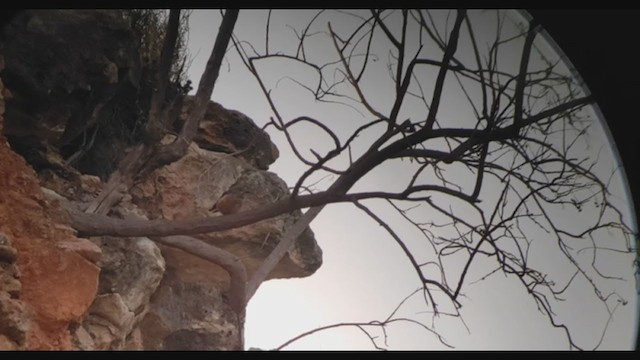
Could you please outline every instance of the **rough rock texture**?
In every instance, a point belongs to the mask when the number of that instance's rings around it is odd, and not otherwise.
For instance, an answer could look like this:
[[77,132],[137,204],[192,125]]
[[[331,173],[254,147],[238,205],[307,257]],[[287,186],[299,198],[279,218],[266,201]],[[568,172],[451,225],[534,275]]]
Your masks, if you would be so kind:
[[[66,223],[64,213],[56,204],[45,200],[34,171],[24,160],[10,149],[4,136],[0,134],[0,213],[1,270],[0,293],[0,349],[72,349],[70,330],[73,325],[80,321],[96,295],[99,268],[74,251],[58,247],[58,243],[78,241]],[[0,81],[0,124],[3,123],[4,100],[7,94]]]
[[[75,323],[70,327],[73,346],[82,350],[103,349],[142,349],[142,346],[132,346],[132,335],[139,334],[138,324],[146,312],[149,301],[161,280],[165,269],[165,263],[157,245],[147,238],[118,239],[106,237],[92,238],[92,242],[84,239],[77,239],[76,244],[68,242],[61,242],[58,247],[74,251],[98,265],[101,271],[97,296],[84,316],[81,323]],[[45,188],[44,192],[51,198],[60,198],[59,194]]]
[[[101,269],[98,295],[88,312],[75,338],[79,347],[86,349],[122,349],[127,344],[127,340],[145,313],[150,297],[155,291],[161,280],[165,270],[165,263],[158,247],[150,240],[146,238],[118,239],[104,237],[93,239],[102,249],[103,256],[99,263]],[[91,341],[83,340],[86,331]]]
[[[226,302],[220,287],[212,286],[211,282],[200,282],[180,277],[181,273],[177,271],[172,265],[168,264],[167,272],[158,290],[154,295],[149,311],[142,321],[140,328],[143,348],[154,350],[237,350],[239,343],[239,334],[242,325],[236,315]],[[216,273],[210,273],[209,278],[216,278]],[[185,264],[175,264],[180,267]]]
[[[224,154],[201,149],[196,145],[192,145],[186,156],[170,165],[158,170],[144,179],[131,190],[132,202],[138,207],[147,211],[149,218],[181,219],[196,214],[202,216],[222,216],[216,209],[215,205],[223,195],[231,193],[241,199],[240,212],[272,203],[287,195],[288,191],[286,184],[273,173],[257,169],[240,159]],[[284,232],[300,217],[300,211],[290,215],[284,214],[274,218],[236,229],[197,236],[202,240],[231,252],[242,258],[250,276],[279,241]],[[290,252],[290,256],[282,261],[272,274],[272,278],[300,277],[310,275],[322,264],[322,253],[316,242],[311,230],[307,229],[297,241]],[[185,264],[198,261],[185,254]]]
[[94,345],[93,349],[115,349],[122,348],[125,342],[127,336],[133,329],[135,314],[127,307],[122,298],[118,293],[110,293],[97,296],[82,324],[82,328],[86,329],[92,340]]
[[[193,141],[203,149],[219,152],[234,154],[259,169],[265,170],[278,158],[279,154],[277,147],[272,143],[268,134],[257,127],[253,121],[245,115],[238,111],[225,109],[221,104],[210,102],[206,111],[204,118],[199,125],[198,133]],[[183,110],[181,116],[175,124],[178,130],[194,106],[194,100],[193,96],[187,96],[184,100]]]
[[[151,300],[149,310],[140,327],[143,348],[160,350],[233,349],[237,348],[239,332],[242,325],[229,306],[225,298],[229,283],[228,274],[218,266],[177,249],[161,246],[162,253],[167,265],[166,273]],[[255,168],[246,162],[228,154],[204,150],[194,143],[183,158],[151,174],[142,180],[130,191],[132,204],[122,204],[122,207],[144,209],[148,218],[179,219],[195,215],[208,216],[222,216],[217,207],[220,198],[232,194],[241,200],[239,212],[271,203],[288,194],[287,185],[273,173]],[[283,215],[237,229],[197,236],[206,242],[231,252],[241,258],[250,277],[277,243],[286,230],[300,217],[300,211],[290,215]],[[311,274],[322,264],[322,252],[318,246],[311,230],[307,229],[272,273],[270,278],[304,277]]]
[[98,246],[86,239],[79,238],[72,240],[63,240],[58,243],[58,248],[63,250],[72,251],[77,253],[86,259],[95,264],[99,264],[100,260],[102,259],[103,253],[102,249]]
[[99,294],[117,293],[121,296],[123,302],[129,310],[137,314],[141,312],[144,305],[148,303],[151,296],[161,281],[165,268],[165,262],[157,245],[147,238],[130,238],[123,241],[119,239],[107,237],[102,237],[94,240],[103,250],[103,257],[100,263],[101,271],[100,277]]
[[129,23],[118,10],[30,10],[21,12],[2,30],[6,65],[1,76],[14,95],[7,109],[5,133],[15,150],[26,158],[38,172],[45,168],[60,170],[60,159],[82,154],[76,161],[82,170],[103,176],[111,172],[129,141],[125,134],[130,136],[138,120],[138,95],[142,72],[136,39]]
[[[75,117],[79,119],[78,109],[90,116],[96,101],[101,101],[99,94],[114,91],[113,87],[118,81],[118,63],[123,67],[132,55],[127,53],[122,36],[126,34],[126,23],[113,12],[59,10],[55,11],[28,11],[22,13],[3,30],[6,40],[4,48],[6,61],[3,77],[8,87],[12,89],[15,105],[7,111],[6,136],[35,136],[41,139],[47,139],[52,144],[62,141],[63,132],[71,133],[83,129],[65,125]],[[60,22],[59,17],[69,17],[69,21]],[[105,17],[96,22],[96,16]],[[129,39],[133,45],[133,38],[129,35]]]
[[16,349],[20,346],[24,346],[27,333],[29,329],[29,318],[23,302],[19,300],[21,289],[21,284],[19,280],[20,274],[15,262],[17,258],[17,250],[11,246],[11,241],[4,233],[0,233],[0,345],[5,344],[6,349]]
[[[119,10],[48,11],[22,11],[0,33],[0,311],[0,349],[219,350],[238,349],[242,343],[243,319],[231,309],[228,299],[229,275],[220,267],[177,249],[158,245],[146,238],[77,238],[59,202],[73,200],[80,207],[97,196],[105,184],[101,181],[110,173],[128,145],[134,144],[138,115],[149,111],[140,93],[148,69],[141,69],[135,36]],[[287,185],[267,168],[278,156],[278,149],[253,121],[241,113],[211,102],[196,138],[185,158],[142,177],[110,214],[121,217],[131,213],[148,218],[178,219],[196,216],[220,216],[269,204],[288,194]],[[197,236],[202,240],[241,257],[250,277],[286,231],[300,215],[298,211],[237,229]],[[272,274],[271,279],[309,276],[322,264],[322,254],[310,229],[305,230]],[[181,120],[191,110],[192,98],[186,97]]]

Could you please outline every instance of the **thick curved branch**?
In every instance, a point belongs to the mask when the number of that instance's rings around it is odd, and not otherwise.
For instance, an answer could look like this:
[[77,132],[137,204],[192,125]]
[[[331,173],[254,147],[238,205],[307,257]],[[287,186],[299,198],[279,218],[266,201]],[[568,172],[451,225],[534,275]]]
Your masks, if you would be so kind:
[[[385,197],[400,199],[405,199],[408,195],[401,193],[372,192],[353,194],[341,194],[335,188],[319,193],[285,198],[273,204],[238,213],[215,217],[205,217],[176,220],[167,220],[163,219],[153,220],[127,219],[119,219],[101,215],[84,213],[71,206],[64,207],[69,212],[72,227],[78,231],[82,236],[96,236],[107,235],[127,237],[136,236],[153,236],[192,235],[227,230],[251,224],[302,208],[321,206],[327,204],[339,202],[347,202],[364,199]],[[412,191],[441,191],[449,193],[453,190],[434,185],[415,186]],[[467,195],[459,194],[462,198]]]
[[246,269],[240,258],[229,252],[195,238],[187,236],[170,236],[166,237],[151,237],[151,240],[171,247],[179,249],[205,260],[209,261],[223,268],[230,275],[229,301],[231,308],[238,314],[243,314],[245,307],[247,276]]
[[288,251],[295,241],[305,230],[309,225],[322,210],[324,206],[318,206],[309,209],[303,216],[298,219],[292,227],[287,230],[276,247],[272,251],[266,259],[262,263],[248,283],[245,298],[245,305],[250,300],[257,290],[259,286],[268,276]]

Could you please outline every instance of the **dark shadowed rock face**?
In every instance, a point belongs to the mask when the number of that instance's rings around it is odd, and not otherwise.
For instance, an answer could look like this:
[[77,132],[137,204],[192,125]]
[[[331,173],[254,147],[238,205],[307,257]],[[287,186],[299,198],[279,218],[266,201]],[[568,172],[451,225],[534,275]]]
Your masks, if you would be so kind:
[[[104,180],[114,170],[126,148],[141,139],[141,130],[146,119],[153,75],[153,65],[143,65],[140,58],[138,37],[123,13],[115,10],[32,10],[19,13],[1,30],[6,63],[1,75],[12,96],[7,103],[5,126],[5,134],[15,151],[24,156],[38,171],[48,168],[61,168],[59,161],[52,163],[52,153],[59,153],[64,160],[84,173],[101,176]],[[260,169],[266,169],[278,158],[278,151],[267,134],[259,129],[254,122],[239,111],[229,110],[211,101],[194,142],[204,149],[234,154]],[[178,126],[190,112],[193,102],[192,97],[187,97]]]
[[[48,161],[41,159],[44,152],[61,150],[66,159],[88,144],[95,133],[94,148],[100,148],[103,157],[115,157],[122,150],[113,141],[123,141],[116,136],[112,119],[117,113],[120,127],[133,127],[136,121],[135,106],[141,73],[141,68],[136,38],[128,22],[118,10],[35,10],[20,12],[2,31],[5,67],[0,75],[11,92],[11,97],[7,103],[5,118],[5,134],[14,148],[30,162],[44,167]],[[106,159],[113,163],[118,159]],[[117,151],[108,151],[109,146]]]

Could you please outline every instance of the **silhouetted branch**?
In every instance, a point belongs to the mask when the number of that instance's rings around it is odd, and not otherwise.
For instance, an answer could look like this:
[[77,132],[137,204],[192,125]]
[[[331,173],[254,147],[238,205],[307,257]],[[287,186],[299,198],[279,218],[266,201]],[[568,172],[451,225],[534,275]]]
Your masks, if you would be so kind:
[[[231,35],[237,12],[227,11],[198,92],[198,106],[208,103],[222,57],[230,39],[245,67],[255,79],[272,112],[270,129],[282,132],[292,152],[305,167],[288,197],[251,210],[213,218],[188,218],[175,221],[120,219],[69,209],[73,227],[86,236],[106,235],[168,237],[190,235],[233,229],[303,208],[310,208],[285,235],[244,289],[245,303],[325,205],[348,201],[367,214],[399,245],[418,278],[426,306],[437,316],[446,304],[455,311],[462,306],[466,287],[499,272],[520,283],[552,325],[565,331],[570,348],[583,348],[554,310],[576,281],[586,281],[609,315],[607,326],[616,307],[608,304],[619,296],[615,291],[602,291],[601,281],[615,278],[597,268],[596,255],[601,251],[626,252],[611,245],[604,246],[596,237],[603,231],[612,231],[630,244],[634,235],[622,215],[594,158],[588,156],[586,139],[590,119],[584,110],[595,101],[560,65],[561,60],[551,61],[536,45],[537,24],[530,24],[505,36],[508,20],[500,10],[495,13],[495,34],[488,40],[474,32],[474,13],[458,10],[454,21],[439,25],[430,11],[406,10],[393,11],[371,10],[364,16],[353,14],[356,22],[347,30],[320,22],[330,11],[317,12],[301,31],[293,28],[296,38],[293,51],[274,51],[268,37],[275,33],[271,10],[267,15],[265,50],[262,54],[250,44]],[[342,134],[320,115],[302,114],[284,118],[282,106],[272,95],[272,84],[256,64],[264,60],[301,64],[314,71],[312,85],[290,73],[274,85],[288,84],[311,93],[318,104],[336,102],[354,107],[362,117],[354,116],[351,134]],[[191,142],[204,109],[198,108],[183,128],[177,141],[154,153],[143,146],[132,150],[134,161],[122,163],[122,172],[135,173],[143,167],[151,170],[176,158]],[[431,253],[427,256],[400,237],[398,228],[361,202],[367,199],[385,199],[401,217],[402,221],[418,231],[419,243]],[[397,175],[393,190],[357,191],[351,189],[384,165],[405,162],[407,173]],[[306,335],[341,326],[356,327],[365,333],[376,348],[382,348],[368,329],[373,326],[382,330],[386,340],[386,326],[397,321],[407,321],[431,329],[415,319],[395,318],[395,310],[387,320],[363,323],[347,322],[314,329],[283,344],[281,348]],[[547,243],[536,234],[555,241],[553,248],[572,269],[564,274],[550,274],[531,253]],[[291,129],[300,125],[310,125],[330,141],[330,151],[308,148],[310,156],[303,152]],[[306,194],[313,175],[335,174],[335,179],[326,190]],[[318,55],[308,51],[309,39],[324,32],[329,53]],[[389,53],[387,67],[391,82],[377,81],[379,53]],[[583,213],[583,223],[563,223],[556,214],[559,210]],[[505,65],[504,47],[517,45],[522,51],[514,64]],[[230,256],[211,257],[211,261],[225,264],[236,279],[241,277]],[[483,258],[492,264],[476,273],[472,266]],[[454,265],[444,260],[455,254],[463,258]],[[450,92],[457,90],[460,98],[447,103]],[[468,111],[444,112],[448,105]],[[457,51],[462,44],[469,44],[470,52]],[[117,184],[107,184],[108,191],[117,191]],[[425,79],[423,75],[433,69],[435,76]],[[339,161],[349,164],[341,168],[333,165]],[[391,27],[391,21],[400,20],[398,28]],[[420,109],[412,108],[417,98]]]
[[400,322],[409,323],[416,325],[436,336],[441,343],[449,348],[453,348],[453,346],[449,345],[443,337],[433,329],[426,326],[420,322],[415,320],[403,317],[394,317],[398,311],[406,301],[422,289],[418,289],[410,294],[402,300],[390,314],[388,317],[381,321],[375,320],[368,322],[348,322],[333,324],[316,328],[302,333],[280,345],[274,350],[281,350],[295,342],[303,338],[322,331],[343,327],[355,327],[362,331],[377,350],[387,350],[376,343],[376,337],[372,335],[366,328],[379,328],[384,332],[385,346],[387,346],[387,338],[386,327],[394,323]]

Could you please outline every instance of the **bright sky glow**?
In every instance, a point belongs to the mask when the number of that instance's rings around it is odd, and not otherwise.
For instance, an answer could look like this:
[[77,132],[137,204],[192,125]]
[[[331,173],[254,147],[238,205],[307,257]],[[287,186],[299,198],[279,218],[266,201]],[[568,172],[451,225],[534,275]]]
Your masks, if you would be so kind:
[[[416,275],[400,249],[383,230],[362,212],[347,203],[328,206],[311,225],[324,255],[324,263],[317,273],[306,279],[272,280],[262,285],[248,306],[245,334],[246,347],[275,348],[294,336],[317,327],[343,322],[382,320],[390,314],[399,302],[419,286]],[[480,259],[472,268],[463,293],[462,319],[421,313],[425,308],[416,296],[402,307],[400,314],[430,324],[456,349],[568,349],[564,332],[553,328],[518,281],[499,273],[479,281],[493,265],[491,259]],[[285,118],[308,115],[321,119],[343,139],[366,121],[358,110],[346,106],[316,103],[310,94],[285,77],[289,76],[312,88],[317,82],[317,76],[305,66],[271,60],[260,65]],[[627,282],[614,280],[602,287],[613,286],[629,303],[616,309],[600,349],[627,349],[633,346],[637,306],[632,265],[633,256],[601,251],[597,258],[600,268],[609,275],[624,277]],[[262,127],[273,115],[256,82],[245,68],[234,49],[230,49],[222,68],[212,99],[231,109],[240,110]],[[582,279],[573,284],[565,302],[554,305],[557,312],[570,328],[578,342],[588,348],[598,343],[601,328],[607,321],[606,311],[594,297],[593,291]],[[195,10],[190,19],[189,50],[193,58],[189,73],[195,87],[210,53],[221,18],[219,10]],[[373,349],[368,338],[355,328],[340,328],[317,333],[292,344],[287,349],[339,350]],[[297,44],[295,35],[287,25],[297,29],[303,28],[315,13],[311,11],[274,11],[271,19],[269,47],[273,51],[290,52]],[[415,325],[399,324],[388,327],[388,348],[426,350],[447,349],[435,336]],[[546,233],[532,229],[528,236],[535,241],[530,256],[537,268],[566,281],[571,274]],[[412,164],[398,161],[381,166],[356,185],[356,190],[400,190],[411,174],[405,170]],[[378,61],[369,63],[375,74],[364,87],[374,106],[382,110],[390,108],[392,84],[388,74],[386,53],[381,51]],[[448,81],[438,118],[450,123],[474,121],[472,109],[452,76]],[[617,168],[617,164],[600,124],[593,120],[586,144],[578,148],[598,157],[597,172],[607,175]],[[242,10],[235,28],[235,35],[264,52],[266,11]],[[271,127],[267,130],[280,149],[281,157],[270,169],[292,186],[305,168],[291,153],[283,135]],[[393,225],[412,250],[425,258],[431,253],[414,228],[402,224],[402,218],[381,201],[367,203]],[[291,129],[296,143],[322,154],[329,149],[328,138],[304,126]],[[486,44],[495,34],[495,11],[476,11],[472,13],[478,44]],[[522,42],[513,42],[502,47],[501,70],[516,73]],[[323,27],[329,21],[336,32],[358,26],[353,17],[333,11],[323,17]],[[619,171],[608,187],[628,217],[632,218]],[[309,56],[333,53],[330,40],[318,34],[307,49]],[[425,105],[416,99],[409,99],[400,116],[416,119],[426,112]],[[505,39],[519,31],[513,23],[523,20],[516,12],[508,12],[502,34]],[[584,221],[586,214],[555,209],[550,212],[569,223]],[[373,129],[356,141],[353,156],[360,154],[380,131]],[[460,60],[473,58],[469,40],[462,38],[458,50]],[[454,13],[435,11],[433,20],[444,29],[449,15],[449,31]],[[318,175],[309,180],[317,190],[326,189],[333,178]],[[598,233],[598,245],[609,235],[613,248],[625,247],[616,234]],[[438,69],[431,67],[420,73],[423,85],[432,83]],[[541,37],[535,43],[546,55],[558,57]],[[472,178],[459,169],[460,184],[473,187]],[[485,194],[499,189],[498,184],[489,183],[482,189]],[[330,163],[339,169],[349,165],[346,158]],[[438,215],[424,212],[419,215],[436,221]],[[585,249],[580,260],[590,261],[590,251]],[[388,19],[393,30],[401,25],[392,17]],[[453,256],[448,261],[463,263],[464,259]],[[431,44],[425,51],[441,52]],[[432,90],[426,86],[423,90],[429,99]],[[487,207],[492,198],[486,197]],[[589,116],[598,119],[593,111]],[[308,150],[304,155],[313,158]]]

